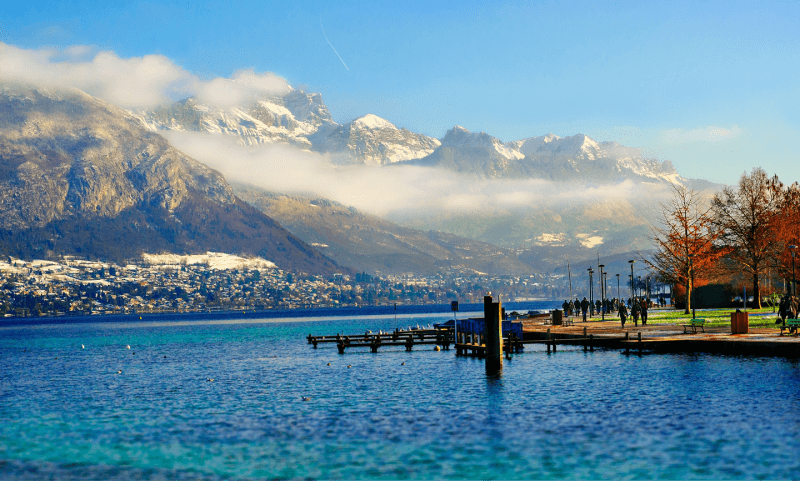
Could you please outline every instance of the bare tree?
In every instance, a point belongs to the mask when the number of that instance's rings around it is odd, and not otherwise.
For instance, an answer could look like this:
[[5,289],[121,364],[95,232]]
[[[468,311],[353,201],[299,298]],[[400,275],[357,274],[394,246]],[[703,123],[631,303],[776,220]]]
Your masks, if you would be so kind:
[[761,307],[759,279],[769,265],[773,262],[779,251],[779,243],[774,242],[771,226],[777,213],[780,199],[780,189],[776,189],[777,177],[770,179],[762,168],[754,168],[750,174],[745,173],[741,176],[737,189],[726,187],[722,192],[715,195],[712,204],[715,226],[718,230],[718,245],[726,249],[726,256],[733,261],[732,266],[736,269],[743,269],[751,276],[753,284],[752,291],[757,308]]
[[[715,235],[711,228],[713,219],[710,214],[710,208],[706,207],[701,196],[695,191],[686,187],[673,184],[673,197],[667,204],[661,203],[661,227],[652,227],[652,238],[656,251],[651,258],[643,260],[657,273],[659,280],[672,284],[684,286],[687,298],[685,313],[689,314],[691,307],[691,296],[694,285],[700,278],[707,278],[719,254],[714,245]],[[691,275],[690,265],[695,270],[695,276]]]

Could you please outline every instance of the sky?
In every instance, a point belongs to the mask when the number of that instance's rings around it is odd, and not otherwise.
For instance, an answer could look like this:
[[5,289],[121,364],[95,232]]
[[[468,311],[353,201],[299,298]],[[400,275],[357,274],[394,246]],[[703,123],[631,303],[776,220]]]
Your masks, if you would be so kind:
[[[486,132],[505,141],[552,133],[561,136],[583,133],[599,141],[613,141],[642,149],[646,156],[671,161],[683,176],[733,184],[745,172],[759,166],[787,183],[796,182],[800,122],[800,2],[609,2],[310,2],[221,1],[191,2],[6,2],[0,17],[0,42],[19,53],[49,53],[28,68],[45,75],[75,78],[118,76],[107,90],[107,100],[152,102],[162,99],[144,88],[156,83],[170,99],[205,91],[210,96],[233,77],[252,88],[280,90],[289,85],[320,93],[336,121],[342,123],[371,112],[397,125],[439,138],[455,125]],[[42,65],[60,64],[51,72]]]

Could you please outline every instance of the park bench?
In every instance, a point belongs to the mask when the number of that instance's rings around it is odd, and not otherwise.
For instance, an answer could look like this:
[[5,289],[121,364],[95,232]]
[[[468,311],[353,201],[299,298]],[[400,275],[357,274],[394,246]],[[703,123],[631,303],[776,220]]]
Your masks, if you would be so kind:
[[788,329],[790,334],[794,332],[794,333],[798,333],[798,327],[800,327],[800,319],[786,319],[785,324],[780,326],[781,334],[783,336],[783,330]]
[[685,324],[683,324],[684,329],[684,333],[687,333],[687,328],[691,328],[693,333],[694,333],[698,332],[696,330],[698,327],[702,329],[703,332],[705,332],[704,329],[705,319],[692,319],[689,323]]

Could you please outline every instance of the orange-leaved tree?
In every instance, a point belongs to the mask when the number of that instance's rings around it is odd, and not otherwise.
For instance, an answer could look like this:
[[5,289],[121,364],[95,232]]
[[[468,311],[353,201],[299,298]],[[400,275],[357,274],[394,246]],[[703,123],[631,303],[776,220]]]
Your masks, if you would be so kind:
[[771,221],[770,227],[777,250],[775,261],[775,266],[780,274],[785,279],[790,279],[793,283],[795,275],[792,254],[797,251],[797,247],[791,250],[790,246],[800,246],[800,184],[796,183],[786,187],[775,178],[772,187],[778,196],[777,210]]
[[722,252],[714,246],[716,235],[713,229],[713,221],[710,211],[702,197],[693,189],[673,184],[673,197],[669,202],[661,204],[661,226],[652,228],[652,238],[655,248],[655,252],[650,259],[643,259],[657,274],[659,279],[674,286],[683,286],[676,291],[686,293],[686,306],[685,313],[690,313],[692,292],[696,283],[705,284],[701,280],[709,278]]
[[740,178],[737,189],[726,187],[721,193],[717,193],[712,201],[714,224],[719,234],[717,242],[720,247],[727,249],[726,255],[732,262],[733,269],[741,271],[742,267],[751,276],[755,306],[761,308],[759,280],[780,252],[780,245],[775,241],[773,229],[781,197],[780,190],[774,187],[779,184],[777,177],[769,178],[762,168],[754,168],[750,174],[744,173]]

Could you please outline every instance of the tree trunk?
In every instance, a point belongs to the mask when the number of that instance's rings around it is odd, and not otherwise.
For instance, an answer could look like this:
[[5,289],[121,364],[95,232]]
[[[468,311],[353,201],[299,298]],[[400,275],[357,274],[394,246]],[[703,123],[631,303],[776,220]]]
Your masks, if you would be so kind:
[[761,301],[759,287],[759,276],[756,270],[753,275],[753,292],[754,300],[753,305],[755,309],[761,309]]
[[691,293],[693,286],[690,278],[688,278],[686,284],[686,307],[684,313],[685,314],[690,314],[691,310]]

